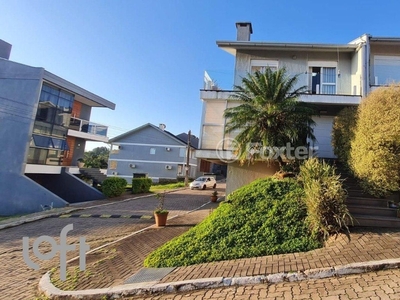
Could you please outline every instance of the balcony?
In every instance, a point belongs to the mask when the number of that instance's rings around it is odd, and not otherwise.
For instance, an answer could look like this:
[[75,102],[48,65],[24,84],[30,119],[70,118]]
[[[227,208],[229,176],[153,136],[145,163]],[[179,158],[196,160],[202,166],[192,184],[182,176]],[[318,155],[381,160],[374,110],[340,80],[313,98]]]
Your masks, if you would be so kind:
[[81,138],[92,141],[108,142],[107,132],[108,128],[107,126],[74,117],[71,117],[70,122],[68,133],[68,136],[71,136]]
[[300,98],[299,99],[304,102],[319,104],[351,105],[355,105],[359,104],[361,100],[361,96],[357,95],[347,95],[327,94],[301,94]]

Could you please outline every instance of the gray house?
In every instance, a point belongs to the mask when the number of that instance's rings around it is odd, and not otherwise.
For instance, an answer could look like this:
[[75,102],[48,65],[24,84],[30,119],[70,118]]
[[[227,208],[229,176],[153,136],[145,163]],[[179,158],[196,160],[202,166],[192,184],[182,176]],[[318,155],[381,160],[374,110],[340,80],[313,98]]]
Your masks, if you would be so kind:
[[83,156],[86,141],[97,141],[108,142],[107,133],[107,126],[90,122],[91,109],[95,106],[114,110],[115,104],[55,75],[40,67],[34,67],[14,62],[9,60],[12,45],[0,40],[0,145],[0,216],[30,213],[53,207],[63,207],[73,202],[101,199],[104,195],[75,176],[80,173],[77,163],[77,159]]
[[[185,176],[187,153],[187,134],[175,135],[165,130],[165,125],[161,124],[158,127],[152,124],[148,123],[114,138],[110,139],[111,149],[107,173],[107,176],[116,176],[124,178],[128,181],[134,177],[146,176],[152,178],[155,183],[162,179],[174,179]],[[191,136],[189,160],[189,177],[195,177],[197,174],[197,160],[194,155],[198,144],[198,138]]]

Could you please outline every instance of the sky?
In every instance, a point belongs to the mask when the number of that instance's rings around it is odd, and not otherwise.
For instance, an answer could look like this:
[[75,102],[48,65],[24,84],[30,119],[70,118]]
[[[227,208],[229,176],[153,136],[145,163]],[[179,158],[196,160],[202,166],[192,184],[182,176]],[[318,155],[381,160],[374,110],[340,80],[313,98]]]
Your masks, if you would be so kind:
[[[108,136],[112,138],[147,123],[157,124],[164,123],[168,131],[177,134],[191,130],[194,135],[199,136],[202,110],[200,90],[203,86],[203,76],[205,70],[218,82],[231,86],[233,79],[234,57],[216,46],[216,40],[236,40],[235,22],[250,21],[253,28],[252,41],[285,42],[346,43],[365,33],[375,36],[400,37],[400,0],[386,1],[343,1],[287,0],[273,1],[201,0],[79,0],[0,0],[0,39],[13,45],[10,60],[37,67],[41,67],[83,88],[116,104],[116,109],[92,108],[91,121],[109,126]],[[89,143],[87,150],[104,144]]]

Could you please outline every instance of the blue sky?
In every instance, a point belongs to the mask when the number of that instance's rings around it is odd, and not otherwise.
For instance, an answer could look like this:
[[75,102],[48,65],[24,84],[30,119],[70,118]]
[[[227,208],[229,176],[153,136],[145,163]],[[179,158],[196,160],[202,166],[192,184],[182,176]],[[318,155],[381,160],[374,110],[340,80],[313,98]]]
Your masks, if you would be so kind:
[[170,132],[177,134],[191,130],[194,135],[199,136],[202,105],[198,92],[202,85],[204,69],[223,82],[232,82],[233,77],[234,57],[215,46],[217,40],[236,40],[235,21],[251,21],[254,32],[250,40],[258,41],[314,42],[323,43],[346,43],[365,33],[369,33],[375,36],[400,36],[400,1],[318,1],[312,0],[292,1],[180,0],[112,0],[61,0],[55,1],[51,0],[0,0],[0,38],[12,44],[11,60],[30,65],[41,67],[115,103],[116,111],[98,108],[92,110],[92,121],[109,125],[109,136],[113,137],[149,122],[155,124],[164,123]]

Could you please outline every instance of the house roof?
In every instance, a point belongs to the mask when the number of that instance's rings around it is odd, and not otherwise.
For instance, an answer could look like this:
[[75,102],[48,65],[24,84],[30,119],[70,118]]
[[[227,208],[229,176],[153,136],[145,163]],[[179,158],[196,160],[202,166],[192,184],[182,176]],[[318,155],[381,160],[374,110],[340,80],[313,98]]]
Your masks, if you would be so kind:
[[[147,127],[150,127],[164,134],[173,139],[177,142],[183,145],[187,145],[187,140],[185,141],[168,131],[160,129],[159,127],[154,125],[150,123],[147,123],[143,125],[131,130],[124,133],[109,140],[110,143],[118,142],[119,140],[123,138],[131,135]],[[193,147],[195,146],[191,144],[191,145],[193,148],[197,148],[198,147]]]
[[357,49],[358,45],[350,44],[326,44],[304,43],[286,43],[264,42],[237,41],[236,41],[217,41],[217,46],[234,55],[235,55],[237,50],[265,50],[294,51],[292,50],[300,51],[304,51],[333,52],[353,52]]
[[113,110],[115,109],[115,103],[109,101],[82,88],[54,74],[45,70],[44,73],[43,79],[48,82],[68,90],[74,94],[76,99],[77,100],[92,107],[105,107],[109,108]]

